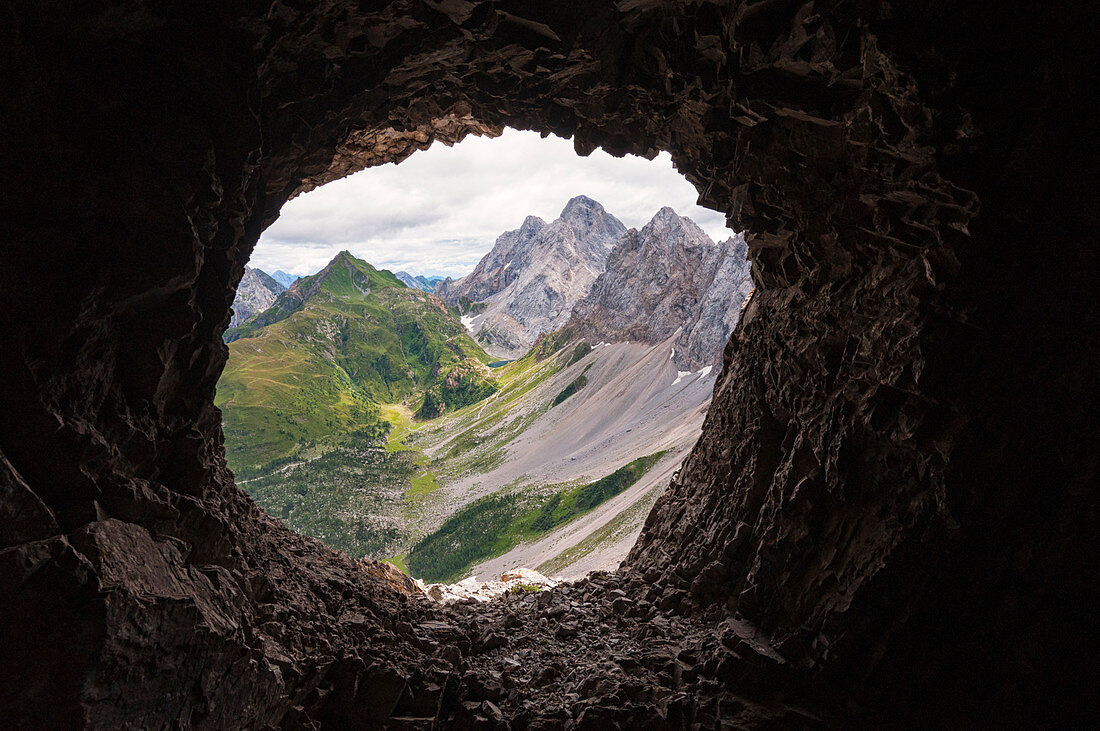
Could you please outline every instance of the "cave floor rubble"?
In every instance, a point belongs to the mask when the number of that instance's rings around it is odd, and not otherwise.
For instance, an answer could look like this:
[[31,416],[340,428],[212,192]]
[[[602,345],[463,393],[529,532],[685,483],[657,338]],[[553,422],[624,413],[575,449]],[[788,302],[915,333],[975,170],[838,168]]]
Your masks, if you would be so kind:
[[404,686],[391,722],[406,728],[517,728],[534,729],[601,728],[759,728],[763,726],[810,728],[821,726],[828,715],[820,688],[811,688],[806,670],[792,667],[756,627],[713,606],[700,616],[685,616],[679,609],[692,603],[684,589],[658,587],[635,575],[597,572],[575,583],[506,591],[486,602],[473,597],[417,602],[424,612],[412,632],[419,649],[439,661],[437,671]]

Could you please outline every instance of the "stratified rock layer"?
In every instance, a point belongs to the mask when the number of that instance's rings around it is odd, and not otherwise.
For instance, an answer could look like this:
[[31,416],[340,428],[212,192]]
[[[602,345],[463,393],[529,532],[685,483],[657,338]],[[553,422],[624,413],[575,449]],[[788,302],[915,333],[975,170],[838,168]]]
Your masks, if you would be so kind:
[[[749,726],[794,704],[838,725],[1083,725],[1096,712],[1097,466],[1095,374],[1097,370],[1097,140],[1088,99],[1097,62],[1092,5],[795,2],[437,2],[199,3],[188,7],[116,2],[70,5],[15,0],[4,13],[5,87],[0,156],[5,275],[0,281],[0,484],[4,518],[0,559],[0,706],[15,727],[355,727],[500,724],[552,727],[582,715],[584,725],[688,727],[720,717]],[[221,337],[250,248],[290,195],[367,166],[398,161],[433,141],[496,133],[506,125],[574,137],[578,152],[670,153],[679,170],[747,236],[756,291],[732,337],[700,444],[655,510],[615,589],[553,607],[555,660],[537,652],[518,660],[499,646],[483,661],[468,632],[349,560],[280,526],[239,492],[226,468],[213,388],[227,356]],[[629,651],[586,660],[591,642],[615,639]],[[527,693],[504,686],[519,662]],[[746,640],[727,620],[756,625]]]

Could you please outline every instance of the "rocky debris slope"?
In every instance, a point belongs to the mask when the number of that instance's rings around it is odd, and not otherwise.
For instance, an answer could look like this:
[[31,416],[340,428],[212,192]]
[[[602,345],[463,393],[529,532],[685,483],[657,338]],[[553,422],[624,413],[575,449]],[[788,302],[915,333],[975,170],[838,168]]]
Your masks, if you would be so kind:
[[233,303],[233,314],[228,326],[229,330],[242,324],[255,315],[271,307],[279,295],[286,291],[287,287],[261,270],[245,267],[245,272],[238,286]]
[[497,371],[504,388],[494,397],[419,428],[413,443],[431,457],[440,488],[416,507],[428,533],[475,500],[492,494],[546,497],[566,484],[587,484],[604,477],[640,457],[665,450],[665,456],[637,482],[607,502],[534,540],[470,568],[469,573],[485,579],[520,566],[531,566],[551,576],[579,577],[595,569],[615,569],[629,550],[653,501],[697,440],[716,380],[710,366],[693,373],[680,373],[669,358],[671,339],[653,346],[640,343],[604,343],[590,349],[570,343],[539,360],[538,351]]
[[640,231],[631,229],[617,242],[608,259],[606,268],[585,298],[576,304],[568,326],[593,343],[600,341],[634,341],[657,343],[675,335],[673,360],[684,372],[715,364],[735,325],[744,301],[753,288],[743,234],[717,244],[690,219],[676,214],[670,207],[663,208]]
[[718,610],[690,617],[691,594],[674,586],[658,587],[637,576],[596,573],[581,581],[538,591],[513,591],[485,605],[470,600],[440,609],[433,618],[417,623],[423,648],[438,647],[441,656],[453,661],[453,692],[416,722],[447,728],[627,728],[637,725],[658,729],[765,727],[814,728],[826,724],[827,692],[806,685],[761,629]]
[[626,230],[622,223],[595,201],[582,195],[569,200],[558,219],[548,224],[535,217],[528,217],[520,229],[503,234],[471,274],[456,282],[445,281],[437,287],[437,292],[448,304],[459,305],[466,301],[486,304],[473,310],[467,325],[487,351],[502,357],[515,357],[525,352],[540,334],[560,328],[568,320],[574,305],[584,297],[602,271],[613,245]]
[[466,600],[473,600],[481,602],[487,602],[510,592],[518,591],[523,592],[552,588],[560,582],[529,568],[520,567],[501,574],[497,580],[479,581],[472,576],[453,584],[425,584],[417,579],[416,584],[425,595],[434,600],[449,604]]

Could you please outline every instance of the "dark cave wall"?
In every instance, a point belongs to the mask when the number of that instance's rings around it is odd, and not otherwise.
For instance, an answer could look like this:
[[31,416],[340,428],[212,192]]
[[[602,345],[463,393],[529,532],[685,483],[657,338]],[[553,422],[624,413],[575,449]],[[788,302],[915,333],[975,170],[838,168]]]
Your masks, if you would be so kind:
[[[682,587],[694,605],[720,600],[770,629],[787,653],[857,691],[853,702],[887,702],[900,717],[938,725],[967,717],[1010,726],[1034,719],[1088,718],[1089,658],[1096,654],[1085,616],[1096,601],[1096,408],[1090,388],[1097,361],[1096,272],[1095,188],[1085,182],[1097,146],[1072,100],[1084,91],[1092,49],[1066,40],[1077,16],[1069,6],[1048,14],[1019,9],[952,11],[948,22],[927,22],[943,5],[919,2],[876,25],[877,47],[888,53],[881,96],[853,109],[847,131],[873,120],[876,129],[857,143],[898,157],[884,166],[904,182],[886,194],[858,191],[867,217],[834,210],[817,237],[804,229],[774,250],[767,239],[755,242],[756,293],[732,339],[702,438],[673,486],[656,506],[628,563]],[[857,154],[850,190],[880,175]],[[910,128],[893,150],[883,149],[900,122]]]
[[854,690],[850,712],[974,716],[996,707],[1005,719],[1080,712],[1069,689],[1087,689],[1087,607],[1095,605],[1095,403],[1086,390],[1096,371],[1094,146],[1077,98],[1085,87],[1087,12],[1067,4],[1058,13],[926,2],[895,9],[875,3],[495,3],[448,0],[362,7],[339,2],[73,6],[15,2],[4,9],[6,73],[3,220],[9,225],[0,292],[1,497],[0,623],[31,629],[0,649],[2,703],[41,720],[111,724],[175,718],[193,724],[288,722],[288,710],[334,721],[388,704],[359,690],[359,679],[408,686],[443,670],[381,619],[408,607],[356,565],[274,523],[236,489],[224,463],[213,389],[227,353],[219,337],[251,246],[290,195],[367,166],[400,159],[419,147],[509,125],[576,137],[577,149],[652,155],[666,149],[709,204],[750,229],[757,292],[731,341],[701,442],[650,517],[628,567],[684,591],[683,612],[722,604],[763,624],[806,671]]

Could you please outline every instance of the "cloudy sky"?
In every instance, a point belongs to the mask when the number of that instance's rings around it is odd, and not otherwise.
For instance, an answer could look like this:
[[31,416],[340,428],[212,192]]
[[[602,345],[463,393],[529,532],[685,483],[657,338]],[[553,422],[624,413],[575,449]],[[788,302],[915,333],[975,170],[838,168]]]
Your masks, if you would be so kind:
[[549,222],[557,217],[568,200],[581,193],[598,201],[628,227],[641,228],[665,204],[691,218],[716,241],[731,235],[721,214],[694,205],[698,193],[674,168],[666,152],[651,161],[636,157],[615,158],[598,149],[587,158],[576,155],[571,141],[551,136],[543,140],[537,133],[508,130],[498,139],[470,137],[452,148],[437,143],[428,150],[417,152],[398,165],[381,165],[333,182],[286,203],[278,220],[264,232],[249,262],[251,266],[270,272],[280,269],[299,276],[316,272],[343,248],[378,267],[416,274],[462,276],[471,270],[503,231],[518,228],[527,215],[536,215]]

